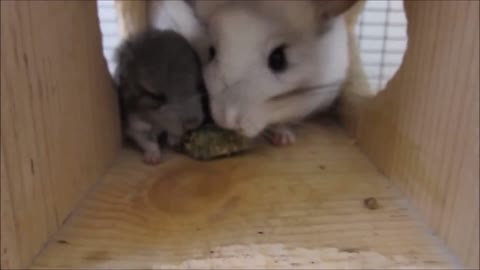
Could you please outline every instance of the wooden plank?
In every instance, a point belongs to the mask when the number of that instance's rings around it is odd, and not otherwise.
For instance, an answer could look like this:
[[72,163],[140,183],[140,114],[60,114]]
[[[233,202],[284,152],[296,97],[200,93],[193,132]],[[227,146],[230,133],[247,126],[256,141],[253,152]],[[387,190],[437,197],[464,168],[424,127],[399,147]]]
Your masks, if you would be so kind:
[[[1,129],[2,165],[8,174],[4,180],[2,175],[2,194],[8,191],[8,204],[2,206],[2,224],[10,228],[13,222],[16,232],[8,236],[15,239],[8,244],[2,241],[2,247],[12,252],[12,257],[8,259],[11,268],[25,268],[45,243],[63,222],[83,195],[111,164],[119,147],[120,137],[116,99],[101,51],[100,34],[95,2],[78,1],[1,1]],[[4,210],[8,217],[3,219]]]
[[[196,162],[184,157],[173,155],[164,163],[158,166],[147,166],[142,163],[140,153],[125,149],[118,162],[101,183],[63,227],[34,263],[33,269],[70,268],[135,269],[198,269],[213,268],[222,269],[243,268],[308,269],[363,268],[398,269],[402,267],[454,268],[441,247],[437,246],[431,234],[410,214],[405,201],[338,127],[321,122],[301,126],[298,144],[285,148],[275,148],[261,143],[253,152],[233,158],[209,162]],[[378,198],[381,208],[376,210],[365,209],[363,199],[371,196]]]
[[0,267],[4,269],[20,268],[20,256],[17,241],[17,230],[15,224],[16,224],[13,206],[10,195],[9,181],[7,179],[8,175],[3,156],[3,152],[0,144],[0,172],[1,190],[0,188],[1,196],[1,211],[0,215],[1,223],[1,235],[0,242],[1,252]]
[[354,102],[345,97],[342,108],[344,121],[350,130],[357,137],[361,147],[381,171],[397,185],[419,211],[432,229],[454,252],[465,265],[474,269],[478,267],[479,256],[472,251],[478,250],[478,238],[471,239],[472,232],[478,230],[479,198],[479,132],[479,1],[412,1],[406,3],[409,45],[402,65],[398,73],[387,86],[386,90],[372,100]]

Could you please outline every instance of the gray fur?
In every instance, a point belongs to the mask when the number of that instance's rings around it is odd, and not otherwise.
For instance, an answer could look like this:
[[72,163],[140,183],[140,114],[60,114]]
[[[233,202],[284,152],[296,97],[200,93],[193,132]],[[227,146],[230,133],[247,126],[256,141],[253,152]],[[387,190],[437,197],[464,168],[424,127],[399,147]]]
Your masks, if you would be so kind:
[[121,106],[123,123],[126,130],[126,135],[134,140],[146,153],[150,151],[159,152],[152,144],[157,144],[156,139],[161,133],[166,132],[169,145],[173,146],[179,143],[184,133],[199,126],[203,122],[205,113],[202,107],[202,98],[204,94],[201,90],[202,78],[199,59],[186,39],[175,32],[150,29],[126,39],[118,48],[116,54],[117,67],[114,77],[118,87]]

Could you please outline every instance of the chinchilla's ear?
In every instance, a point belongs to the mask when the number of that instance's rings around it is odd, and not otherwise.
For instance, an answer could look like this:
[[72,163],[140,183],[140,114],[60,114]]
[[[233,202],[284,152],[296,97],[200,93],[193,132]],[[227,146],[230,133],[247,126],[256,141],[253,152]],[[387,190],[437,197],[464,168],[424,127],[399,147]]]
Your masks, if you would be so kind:
[[208,19],[218,8],[228,3],[228,2],[232,2],[232,0],[186,0],[187,3],[192,6],[193,9],[195,14],[199,19],[204,20]]
[[318,20],[321,22],[337,16],[345,12],[355,4],[359,0],[323,0],[319,1],[315,0],[311,0],[312,4],[314,5]]

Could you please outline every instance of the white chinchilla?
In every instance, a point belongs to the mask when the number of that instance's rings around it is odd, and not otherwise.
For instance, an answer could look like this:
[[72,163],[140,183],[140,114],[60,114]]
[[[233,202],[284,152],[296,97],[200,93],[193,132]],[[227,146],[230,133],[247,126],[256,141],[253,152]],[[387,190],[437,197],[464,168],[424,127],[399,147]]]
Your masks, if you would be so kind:
[[337,98],[347,74],[349,55],[347,30],[342,13],[349,9],[356,1],[335,0],[331,1],[295,0],[291,1],[204,0],[192,2],[194,11],[200,22],[204,24],[210,40],[210,59],[204,70],[204,77],[209,94],[212,115],[218,125],[233,130],[250,137],[254,137],[265,131],[271,135],[271,142],[281,145],[294,143],[295,137],[285,124],[301,119],[317,111],[327,109]]

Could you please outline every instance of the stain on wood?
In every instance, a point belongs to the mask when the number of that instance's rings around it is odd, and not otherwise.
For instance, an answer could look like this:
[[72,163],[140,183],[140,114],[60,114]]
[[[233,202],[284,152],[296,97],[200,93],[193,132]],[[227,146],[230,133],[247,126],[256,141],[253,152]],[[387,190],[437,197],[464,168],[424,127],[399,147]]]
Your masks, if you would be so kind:
[[95,251],[88,254],[88,255],[83,258],[88,261],[92,260],[97,261],[107,261],[112,259],[110,256],[108,251]]

